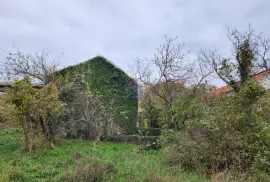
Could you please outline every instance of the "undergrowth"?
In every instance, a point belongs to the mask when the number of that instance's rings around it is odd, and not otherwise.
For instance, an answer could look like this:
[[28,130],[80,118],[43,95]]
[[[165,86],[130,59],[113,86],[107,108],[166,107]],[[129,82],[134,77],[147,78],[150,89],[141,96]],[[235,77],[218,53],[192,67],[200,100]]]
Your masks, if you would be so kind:
[[193,182],[200,181],[204,181],[204,178],[193,173],[188,173],[176,168],[169,168],[162,160],[161,154],[157,151],[144,151],[138,150],[139,146],[128,144],[105,142],[96,143],[84,140],[66,140],[60,141],[55,149],[45,148],[36,150],[31,153],[25,153],[20,150],[20,139],[22,135],[19,129],[2,129],[0,131],[0,181],[25,181],[29,182],[34,181],[115,181],[132,181],[136,182],[145,181],[189,181]]

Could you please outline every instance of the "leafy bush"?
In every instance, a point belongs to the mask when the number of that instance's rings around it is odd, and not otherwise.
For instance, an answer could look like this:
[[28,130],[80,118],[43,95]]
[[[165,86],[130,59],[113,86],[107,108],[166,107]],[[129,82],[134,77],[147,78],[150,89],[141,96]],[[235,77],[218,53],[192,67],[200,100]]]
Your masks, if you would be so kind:
[[45,140],[53,146],[54,138],[55,134],[53,131],[53,117],[57,115],[61,111],[61,106],[60,102],[58,98],[58,91],[54,83],[50,83],[44,86],[38,90],[33,87],[30,79],[26,76],[21,80],[16,80],[12,86],[7,95],[7,101],[8,105],[11,105],[14,111],[13,114],[16,119],[16,127],[22,127],[24,133],[23,148],[29,151],[36,147],[43,145]]
[[172,131],[165,131],[160,138],[160,142],[163,147],[163,153],[166,161],[172,165],[178,165],[187,170],[193,170],[208,174],[214,174],[230,170],[232,175],[237,174],[248,174],[245,179],[252,174],[269,174],[270,148],[270,124],[269,120],[270,104],[270,95],[264,91],[259,84],[250,81],[247,85],[240,90],[239,93],[226,96],[221,96],[211,101],[207,100],[208,103],[192,101],[190,106],[186,108],[179,108],[178,112],[185,110],[184,118],[185,116],[185,121],[180,132]]
[[8,103],[7,104],[7,100],[6,95],[1,95],[0,98],[0,123],[5,123],[5,125],[13,126],[15,124],[16,120],[14,116],[14,110],[12,106]]
[[257,182],[258,181],[263,181],[265,179],[270,179],[270,151],[269,149],[258,153],[257,154],[254,159],[252,166],[253,175]]
[[164,131],[164,132],[159,141],[163,147],[162,151],[164,156],[165,161],[172,166],[177,165],[186,170],[197,170],[204,173],[211,167],[211,164],[206,164],[211,161],[206,161],[212,158],[211,157],[211,152],[209,152],[210,146],[208,143],[201,141],[205,139],[203,139],[199,141],[193,140],[190,138],[188,133],[177,132],[171,131]]

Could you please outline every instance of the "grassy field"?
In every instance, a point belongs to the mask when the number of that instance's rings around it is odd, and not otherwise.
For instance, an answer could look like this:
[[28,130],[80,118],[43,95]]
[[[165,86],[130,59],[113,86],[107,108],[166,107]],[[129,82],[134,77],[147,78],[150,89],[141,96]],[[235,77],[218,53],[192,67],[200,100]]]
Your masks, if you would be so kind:
[[[46,148],[40,149],[35,151],[30,154],[26,153],[20,151],[20,142],[21,134],[19,130],[13,129],[0,129],[0,181],[23,181],[27,182],[36,181],[73,181],[70,176],[74,176],[77,168],[81,165],[89,166],[93,163],[105,164],[114,169],[101,175],[100,181],[139,181],[151,181],[155,182],[164,181],[189,181],[191,182],[204,181],[202,177],[176,169],[169,168],[167,165],[162,162],[161,155],[158,151],[140,151],[138,146],[128,144],[110,143],[105,142],[95,143],[89,141],[71,140],[64,140],[58,143],[56,149]],[[98,168],[97,164],[94,168]],[[93,172],[98,174],[98,171]]]

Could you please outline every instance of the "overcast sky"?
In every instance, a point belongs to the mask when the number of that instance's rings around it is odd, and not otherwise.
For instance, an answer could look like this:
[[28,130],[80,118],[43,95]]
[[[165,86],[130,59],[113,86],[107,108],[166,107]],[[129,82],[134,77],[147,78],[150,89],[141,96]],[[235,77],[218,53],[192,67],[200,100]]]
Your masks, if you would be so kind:
[[[137,57],[151,57],[155,52],[155,48],[159,46],[163,42],[164,34],[171,36],[178,36],[178,41],[186,43],[186,49],[190,50],[193,57],[202,48],[211,48],[218,47],[225,56],[230,51],[229,43],[226,38],[226,26],[243,30],[247,29],[248,23],[252,23],[253,27],[259,32],[263,32],[265,35],[270,37],[270,13],[269,9],[270,5],[270,0],[0,0],[0,49],[7,50],[12,50],[14,44],[24,52],[39,52],[45,48],[49,48],[51,52],[51,57],[57,59],[64,53],[59,62],[64,66],[75,64],[84,61],[97,55],[102,55],[126,71],[128,71],[128,65]],[[0,51],[1,60],[5,55],[4,51]]]

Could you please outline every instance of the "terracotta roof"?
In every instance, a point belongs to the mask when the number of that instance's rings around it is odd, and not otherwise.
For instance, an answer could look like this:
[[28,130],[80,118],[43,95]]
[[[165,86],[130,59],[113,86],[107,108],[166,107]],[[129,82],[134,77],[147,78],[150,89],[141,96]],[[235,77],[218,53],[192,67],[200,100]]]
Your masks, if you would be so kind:
[[261,79],[270,73],[270,69],[263,71],[253,76],[253,79],[256,80],[256,81]]
[[[218,89],[212,91],[205,95],[204,97],[210,97],[222,94],[229,92],[233,90],[231,86],[225,86],[223,87],[222,87]],[[270,73],[270,69],[263,71],[253,76],[253,78],[256,82],[257,81],[263,78]]]
[[222,87],[218,89],[212,91],[207,94],[207,95],[212,96],[214,96],[229,92],[233,90],[231,86],[225,86],[223,87]]

